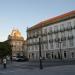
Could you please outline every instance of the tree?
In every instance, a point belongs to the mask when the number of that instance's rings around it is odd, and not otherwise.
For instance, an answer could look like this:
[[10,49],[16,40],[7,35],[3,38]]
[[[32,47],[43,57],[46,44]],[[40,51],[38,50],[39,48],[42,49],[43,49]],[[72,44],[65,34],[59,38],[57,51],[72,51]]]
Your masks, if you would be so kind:
[[6,42],[0,42],[0,58],[2,58],[8,55],[9,57],[11,54],[11,47],[8,42],[9,41],[4,41]]

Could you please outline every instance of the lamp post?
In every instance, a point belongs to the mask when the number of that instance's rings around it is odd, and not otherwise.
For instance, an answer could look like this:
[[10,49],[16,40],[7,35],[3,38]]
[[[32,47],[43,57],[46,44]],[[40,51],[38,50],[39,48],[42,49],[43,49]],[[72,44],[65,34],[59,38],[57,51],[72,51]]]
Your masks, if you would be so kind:
[[42,60],[41,49],[41,38],[39,36],[39,57],[40,65],[40,69],[43,69]]
[[58,44],[59,42],[60,52],[60,58],[62,61],[62,56],[61,47],[61,43],[63,42],[59,41]]

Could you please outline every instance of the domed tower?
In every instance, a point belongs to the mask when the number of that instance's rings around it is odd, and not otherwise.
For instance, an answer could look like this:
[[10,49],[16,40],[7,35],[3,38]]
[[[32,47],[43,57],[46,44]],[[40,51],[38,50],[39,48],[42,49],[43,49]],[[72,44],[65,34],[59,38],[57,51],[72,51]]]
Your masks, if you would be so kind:
[[15,57],[19,55],[19,56],[23,56],[23,48],[22,50],[23,46],[24,38],[22,37],[20,31],[17,29],[13,29],[11,33],[8,37],[9,42],[12,48],[12,57]]

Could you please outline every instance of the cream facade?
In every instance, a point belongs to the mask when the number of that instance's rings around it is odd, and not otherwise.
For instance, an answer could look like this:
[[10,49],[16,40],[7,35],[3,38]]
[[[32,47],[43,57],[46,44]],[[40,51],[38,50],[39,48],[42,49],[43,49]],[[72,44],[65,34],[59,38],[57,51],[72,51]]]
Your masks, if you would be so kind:
[[12,48],[12,57],[14,57],[19,56],[17,55],[23,56],[24,50],[23,52],[23,47],[24,39],[21,35],[21,34],[18,29],[13,29],[11,33],[8,37],[8,40]]
[[27,43],[28,47],[28,55],[29,59],[34,60],[38,60],[39,58],[39,37],[41,40],[41,46],[42,58],[49,59],[62,59],[60,58],[65,59],[75,59],[75,11],[71,11],[71,12],[64,14],[48,20],[41,22],[36,25],[32,27],[27,29],[27,39],[28,45]]

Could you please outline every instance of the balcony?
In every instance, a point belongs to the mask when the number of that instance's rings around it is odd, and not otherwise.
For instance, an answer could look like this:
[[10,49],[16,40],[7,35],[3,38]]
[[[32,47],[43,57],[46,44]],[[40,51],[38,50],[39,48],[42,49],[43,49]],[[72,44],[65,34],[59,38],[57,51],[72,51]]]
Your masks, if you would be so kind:
[[38,38],[38,35],[33,35],[33,38]]
[[72,35],[70,36],[68,36],[68,40],[74,39],[74,36]]
[[60,38],[55,38],[55,42],[56,42],[60,41]]
[[50,38],[49,43],[53,42],[53,39],[51,39]]
[[47,33],[43,33],[42,36],[47,36]]
[[49,35],[53,33],[53,31],[49,31],[48,34]]
[[68,31],[73,29],[73,27],[71,26],[69,27],[67,27],[66,30]]
[[66,39],[66,37],[62,37],[61,40],[61,41],[65,41]]

